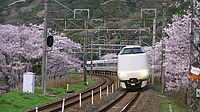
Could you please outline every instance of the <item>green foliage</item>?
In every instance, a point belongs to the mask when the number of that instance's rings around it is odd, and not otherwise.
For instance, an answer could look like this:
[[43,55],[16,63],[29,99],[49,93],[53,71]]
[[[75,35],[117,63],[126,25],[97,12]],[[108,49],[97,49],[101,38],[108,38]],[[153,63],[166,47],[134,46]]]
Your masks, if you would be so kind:
[[190,4],[191,6],[191,2],[184,2],[178,7],[172,6],[167,8],[167,15],[171,17],[170,18],[175,14],[179,14],[182,15],[186,13],[184,11],[190,10],[189,9]]
[[[179,106],[177,102],[171,98],[169,94],[165,94],[160,98],[159,103],[161,106],[160,111],[158,112],[169,112],[169,105],[170,103],[173,111],[174,112],[186,112],[186,108]],[[161,84],[160,86],[161,82],[159,81],[161,81],[159,76],[156,76],[154,82],[155,80],[155,84],[154,86],[156,91],[161,92]],[[177,94],[174,95],[177,97]],[[172,94],[171,92],[170,94]]]
[[[20,91],[16,91],[3,94],[0,94],[0,112],[15,112],[19,111],[33,107],[35,107],[43,104],[54,100],[59,98],[64,94],[66,94],[66,87],[60,88],[55,88],[47,87],[46,89],[46,93],[47,91],[48,95],[43,96],[43,91],[41,87],[35,87],[35,92],[34,94],[30,93],[24,93]],[[84,85],[84,82],[80,82],[79,84],[70,84],[69,86],[69,90],[78,91],[83,89],[89,86]],[[83,75],[72,74],[68,76],[71,78],[83,78]],[[90,86],[93,82],[94,84],[94,80],[90,78],[87,78],[87,80]]]
[[33,70],[36,75],[41,75],[42,74],[41,71],[42,65],[37,65],[32,67],[32,72]]
[[160,112],[169,112],[169,107],[171,104],[172,110],[174,112],[186,112],[186,109],[177,105],[175,102],[176,101],[171,100],[168,98],[162,98],[160,101],[161,108]]
[[[78,84],[70,84],[69,86],[69,90],[76,91],[80,91],[78,90],[84,89],[88,87],[89,86],[85,85],[85,82],[81,82]],[[90,86],[92,83],[94,83],[94,80],[90,78],[87,78],[87,81]]]
[[35,94],[27,93],[23,93],[19,91],[14,91],[16,92],[5,93],[7,94],[1,94],[0,97],[0,112],[15,112],[25,109],[37,106],[42,104],[46,102],[52,101],[53,99],[45,97],[46,96],[43,96]]

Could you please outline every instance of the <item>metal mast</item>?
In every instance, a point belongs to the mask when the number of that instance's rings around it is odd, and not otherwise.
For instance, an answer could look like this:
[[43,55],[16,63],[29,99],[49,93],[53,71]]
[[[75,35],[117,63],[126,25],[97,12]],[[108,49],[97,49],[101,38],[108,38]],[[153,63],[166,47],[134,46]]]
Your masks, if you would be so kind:
[[[165,79],[164,68],[163,63],[164,65],[164,60],[165,46],[163,42],[165,40],[163,40],[165,37],[165,33],[166,32],[162,31],[162,47],[161,52],[162,52],[161,56],[162,60],[161,65],[161,92],[164,93],[165,87]],[[166,22],[165,23],[166,19],[166,9],[167,3],[163,3],[163,13],[162,26],[162,30],[165,26]]]
[[199,18],[200,13],[199,12],[200,6],[200,2],[196,0],[193,0],[192,13],[191,22],[192,20],[191,29],[191,30],[194,35],[191,34],[190,42],[191,46],[190,51],[190,69],[188,77],[189,81],[188,95],[187,104],[187,108],[188,112],[200,112],[200,78],[200,44],[200,40],[196,43],[195,41],[194,43],[194,38],[196,38],[200,39],[200,28],[198,24],[196,22],[195,24],[194,18]]
[[42,68],[42,84],[43,94],[46,94],[46,81],[47,67],[47,11],[48,5],[47,7],[48,3],[47,5],[48,0],[45,0],[45,4],[44,13],[45,14],[44,17],[44,33],[43,48],[43,53]]
[[83,72],[84,78],[84,82],[86,82],[87,68],[87,47],[86,49],[87,44],[88,34],[88,29],[87,31],[88,27],[87,24],[87,20],[85,20],[84,23],[85,34],[84,39],[83,54]]

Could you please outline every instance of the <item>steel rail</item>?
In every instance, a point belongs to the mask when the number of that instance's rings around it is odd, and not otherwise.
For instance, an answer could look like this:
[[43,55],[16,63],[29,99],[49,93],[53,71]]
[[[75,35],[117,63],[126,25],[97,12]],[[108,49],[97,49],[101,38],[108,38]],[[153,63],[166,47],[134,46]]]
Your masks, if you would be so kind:
[[[55,101],[44,104],[45,105],[38,106],[38,111],[41,111],[47,109],[56,105],[59,105],[63,103],[63,98],[61,99],[55,100]],[[106,80],[102,77],[98,75],[94,75],[101,78],[102,82],[101,82],[97,85],[87,90],[88,89],[81,91],[84,93],[90,92],[91,90],[96,89],[105,84],[106,82]],[[66,99],[65,102],[75,98],[78,97],[79,94],[78,93],[77,94],[70,96],[64,98]],[[26,111],[27,112],[34,112],[37,110],[34,108],[33,108],[26,110],[22,111],[22,112]]]
[[113,101],[115,102],[112,102],[103,108],[98,111],[100,112],[104,112],[108,110],[120,101],[127,95],[127,91],[125,91],[122,95],[115,100]]
[[140,95],[141,92],[139,90],[136,94],[135,96],[134,94],[134,96],[129,103],[125,106],[124,107],[120,112],[124,112],[128,111],[131,107],[137,100]]
[[[101,112],[105,112],[109,110],[115,105],[120,102],[126,97],[128,92],[126,90],[122,95],[113,101],[97,111]],[[141,92],[139,90],[131,99],[124,107],[123,106],[121,110],[118,111],[123,112],[124,112],[128,111],[131,107],[137,100]]]
[[[73,102],[67,103],[64,104],[65,109],[67,109],[67,107],[70,107],[78,103],[79,103],[79,99],[75,100]],[[62,108],[60,104],[59,106],[55,108],[48,111],[49,112],[56,112],[61,111]],[[90,89],[89,94],[85,95],[87,96],[82,96],[82,102],[83,102],[89,98],[91,98],[92,95],[91,94],[90,95],[91,91]],[[113,84],[114,80],[111,78],[105,75],[103,76],[108,78],[111,79],[110,83],[107,85],[110,86]],[[93,95],[95,95],[99,93],[99,90],[95,91],[94,91]],[[106,86],[102,88],[102,91],[105,90],[107,86]]]

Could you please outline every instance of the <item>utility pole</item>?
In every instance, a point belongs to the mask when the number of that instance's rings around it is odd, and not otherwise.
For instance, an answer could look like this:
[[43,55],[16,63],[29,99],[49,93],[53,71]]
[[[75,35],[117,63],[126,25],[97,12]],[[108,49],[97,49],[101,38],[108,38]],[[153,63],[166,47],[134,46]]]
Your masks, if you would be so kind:
[[[164,61],[165,57],[164,59],[165,50],[165,46],[163,41],[164,41],[165,36],[165,32],[163,31],[162,32],[162,45],[161,54],[162,52],[161,57],[162,61],[161,62],[161,93],[164,94],[165,86],[165,77],[164,68],[163,63],[164,65]],[[164,29],[164,28],[166,24],[166,9],[167,3],[163,3],[163,10],[162,8],[163,12],[162,25],[162,29]]]
[[92,75],[93,71],[92,73],[93,67],[93,37],[91,35],[91,56],[90,60],[91,60],[90,72],[90,76],[92,79]]
[[42,68],[42,86],[44,96],[46,93],[46,83],[47,69],[47,16],[48,8],[47,10],[48,6],[48,3],[47,5],[48,1],[49,0],[45,0],[44,15],[44,33],[43,48],[43,53]]
[[84,82],[86,82],[87,68],[87,47],[86,49],[87,44],[88,32],[87,28],[88,29],[87,23],[87,19],[85,19],[84,22],[85,35],[84,38],[84,44],[83,48],[84,46],[83,51],[83,63],[84,61],[83,66],[83,72],[84,78]]
[[156,30],[156,16],[153,20],[153,35],[152,48],[153,48],[152,53],[152,84],[154,84],[154,79],[155,73],[154,69],[155,71],[155,44]]

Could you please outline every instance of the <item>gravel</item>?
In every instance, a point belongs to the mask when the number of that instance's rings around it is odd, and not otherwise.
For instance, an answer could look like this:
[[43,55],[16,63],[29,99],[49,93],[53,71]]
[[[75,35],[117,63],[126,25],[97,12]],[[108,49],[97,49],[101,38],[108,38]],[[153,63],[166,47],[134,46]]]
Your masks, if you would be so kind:
[[[132,107],[128,112],[159,112],[160,108],[161,107],[159,103],[159,99],[161,98],[161,94],[158,92],[152,89],[148,89],[143,91],[142,92],[139,98],[138,99],[138,100]],[[114,99],[121,93],[119,89],[118,91],[116,91],[112,94],[107,97],[102,99],[102,100],[95,104],[89,107],[85,108],[83,112],[95,112],[95,111],[97,112],[100,107],[106,103],[107,103],[112,100]]]
[[156,92],[155,90],[149,89],[147,90],[142,92],[138,100],[132,107],[129,111],[130,112],[159,112],[161,105],[159,103],[159,99],[161,98],[160,95],[161,97],[160,93]]
[[95,103],[95,104],[91,106],[86,108],[83,112],[97,112],[98,109],[103,105],[116,98],[120,93],[120,91],[115,91],[114,93],[109,95],[106,97],[102,99],[97,103]]

